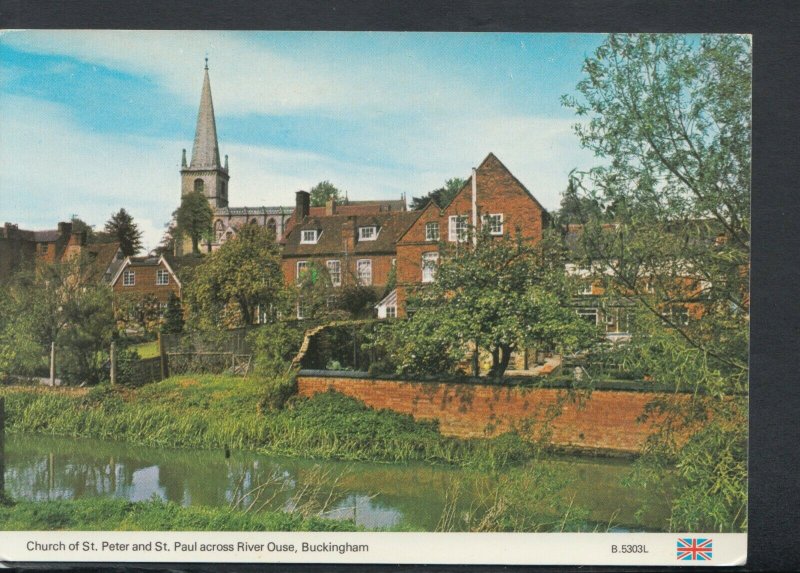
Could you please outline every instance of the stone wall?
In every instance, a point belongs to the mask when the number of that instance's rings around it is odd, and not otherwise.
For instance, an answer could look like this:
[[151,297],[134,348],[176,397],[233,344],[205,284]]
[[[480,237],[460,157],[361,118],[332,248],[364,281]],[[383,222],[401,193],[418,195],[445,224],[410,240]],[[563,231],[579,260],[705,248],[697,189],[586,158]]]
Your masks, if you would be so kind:
[[302,371],[297,379],[299,395],[306,397],[331,389],[358,399],[373,408],[392,410],[410,415],[419,420],[438,420],[440,431],[446,435],[462,437],[491,437],[514,429],[535,439],[541,438],[546,427],[550,434],[544,436],[552,445],[569,450],[604,453],[632,454],[640,451],[657,420],[642,423],[636,420],[643,414],[646,405],[657,398],[688,400],[692,395],[641,390],[611,389],[594,389],[591,393],[555,387],[542,388],[449,382],[415,382],[385,379],[374,379],[344,374],[334,375],[313,371]]

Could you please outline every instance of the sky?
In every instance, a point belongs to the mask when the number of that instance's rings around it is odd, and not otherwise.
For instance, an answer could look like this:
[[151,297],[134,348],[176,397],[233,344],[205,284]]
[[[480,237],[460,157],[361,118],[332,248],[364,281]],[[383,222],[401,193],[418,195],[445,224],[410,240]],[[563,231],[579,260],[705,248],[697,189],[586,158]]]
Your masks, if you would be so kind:
[[221,155],[229,155],[230,171],[229,198],[231,206],[294,205],[294,192],[327,179],[355,200],[421,196],[453,177],[465,178],[492,151],[548,209],[556,209],[572,168],[587,169],[598,161],[581,147],[572,127],[577,120],[573,110],[561,106],[561,95],[574,94],[584,60],[604,39],[598,34],[255,32],[51,31],[3,31],[0,36],[0,222],[13,222],[27,229],[47,229],[76,215],[99,229],[122,206],[131,213],[144,234],[145,248],[154,249],[180,199],[180,150],[191,152],[206,56],[208,61]]

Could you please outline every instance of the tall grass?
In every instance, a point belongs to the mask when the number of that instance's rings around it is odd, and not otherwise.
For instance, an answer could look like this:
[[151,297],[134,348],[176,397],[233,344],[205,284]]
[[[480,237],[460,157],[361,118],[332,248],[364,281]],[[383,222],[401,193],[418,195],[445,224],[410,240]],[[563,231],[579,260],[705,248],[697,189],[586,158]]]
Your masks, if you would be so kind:
[[177,504],[156,499],[142,502],[133,502],[112,498],[85,498],[73,500],[37,501],[19,501],[0,505],[0,530],[50,530],[109,531],[113,530],[134,531],[351,531],[359,529],[352,521],[323,519],[315,516],[304,516],[298,513],[260,511],[248,513],[227,508],[216,508],[200,506],[183,507]]
[[374,411],[356,400],[331,391],[308,399],[292,398],[281,411],[262,411],[259,404],[268,385],[266,381],[209,375],[192,377],[175,377],[136,389],[95,388],[83,394],[55,389],[5,388],[0,391],[6,398],[7,430],[11,432],[31,432],[110,439],[163,447],[251,449],[267,453],[320,458],[396,462],[422,461],[494,469],[521,462],[535,455],[534,447],[513,433],[489,440],[464,440],[441,436],[435,422],[417,422],[410,416],[386,410]]

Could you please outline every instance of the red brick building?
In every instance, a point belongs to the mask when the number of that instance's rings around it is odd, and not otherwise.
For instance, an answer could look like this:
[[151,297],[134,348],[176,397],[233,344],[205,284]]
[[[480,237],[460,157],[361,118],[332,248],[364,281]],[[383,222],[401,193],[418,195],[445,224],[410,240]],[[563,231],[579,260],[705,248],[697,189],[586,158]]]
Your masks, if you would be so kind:
[[123,257],[120,252],[119,243],[87,243],[87,236],[85,232],[73,231],[72,222],[59,222],[57,229],[36,231],[20,229],[17,225],[6,223],[0,230],[0,278],[9,278],[15,271],[33,268],[37,262],[51,263],[64,262],[81,255],[86,256],[92,273],[97,279],[108,283]]
[[488,225],[490,235],[518,237],[535,244],[541,239],[548,215],[540,203],[494,154],[490,153],[483,161],[448,205],[440,206],[432,201],[427,205],[409,228],[398,237],[396,249],[397,257],[397,289],[378,304],[379,317],[405,315],[405,303],[409,288],[433,280],[441,246],[446,243],[466,242],[475,228],[479,233]]
[[158,302],[164,308],[172,292],[180,298],[182,285],[177,275],[164,256],[160,257],[127,257],[117,271],[110,283],[115,296],[144,300],[149,297]]
[[309,192],[298,191],[296,195],[296,205],[292,224],[283,242],[282,268],[286,284],[295,285],[302,274],[313,265],[326,269],[334,288],[357,284],[373,287],[379,294],[383,293],[395,264],[397,239],[419,217],[419,212],[406,212],[404,201],[366,201],[337,205],[335,201],[329,201],[325,207],[311,208]]

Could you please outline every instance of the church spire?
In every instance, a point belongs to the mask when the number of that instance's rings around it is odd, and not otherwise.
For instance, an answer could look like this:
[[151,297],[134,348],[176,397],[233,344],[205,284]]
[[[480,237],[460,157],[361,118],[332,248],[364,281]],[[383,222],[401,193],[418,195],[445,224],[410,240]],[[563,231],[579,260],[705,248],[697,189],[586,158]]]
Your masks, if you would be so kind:
[[217,169],[221,167],[213,105],[208,70],[208,59],[206,59],[203,84],[191,160],[190,169]]

